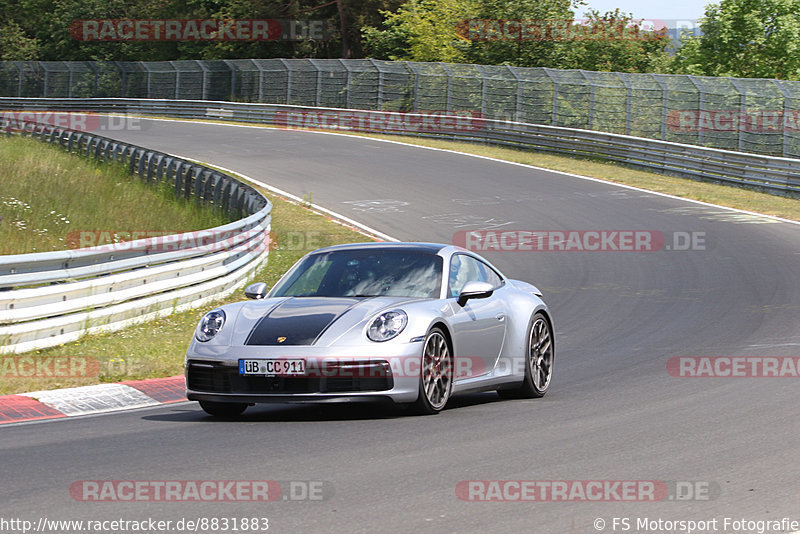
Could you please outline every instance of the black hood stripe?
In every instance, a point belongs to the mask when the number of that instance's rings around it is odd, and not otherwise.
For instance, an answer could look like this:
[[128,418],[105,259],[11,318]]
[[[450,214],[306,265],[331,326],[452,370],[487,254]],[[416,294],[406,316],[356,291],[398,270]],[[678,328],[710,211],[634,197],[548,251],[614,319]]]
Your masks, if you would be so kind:
[[313,345],[320,336],[338,319],[363,299],[355,298],[302,297],[294,297],[288,299],[274,308],[266,315],[259,320],[248,336],[245,345],[277,346],[302,345]]

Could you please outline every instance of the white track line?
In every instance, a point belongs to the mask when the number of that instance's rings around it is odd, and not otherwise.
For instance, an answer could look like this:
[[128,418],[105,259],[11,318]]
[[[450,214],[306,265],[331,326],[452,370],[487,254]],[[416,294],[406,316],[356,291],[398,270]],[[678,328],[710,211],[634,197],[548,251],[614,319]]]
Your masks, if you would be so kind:
[[343,215],[313,203],[310,203],[303,199],[295,195],[275,187],[233,170],[218,165],[210,162],[205,162],[184,156],[173,154],[169,154],[172,156],[199,163],[219,169],[264,188],[277,195],[289,198],[301,205],[307,206],[330,217],[351,225],[368,234],[379,238],[385,241],[399,242],[399,240],[386,234],[361,223]]
[[[757,216],[795,225],[800,225],[800,221],[796,221],[774,216],[682,197],[592,177],[526,164],[455,150],[423,146],[407,142],[369,137],[356,133],[344,133],[313,130],[244,124],[232,124],[225,122],[194,120],[141,117],[147,120],[228,126],[244,128],[252,128],[266,130],[298,131],[315,134],[354,137],[374,141],[396,144],[411,147],[455,154],[527,168],[534,170],[543,171],[605,184],[699,205],[727,210],[753,216]],[[261,183],[256,182],[272,190],[281,191]],[[281,194],[296,198],[298,198],[283,191]],[[323,208],[318,208],[322,211],[333,213]],[[350,220],[346,217],[341,220]]]

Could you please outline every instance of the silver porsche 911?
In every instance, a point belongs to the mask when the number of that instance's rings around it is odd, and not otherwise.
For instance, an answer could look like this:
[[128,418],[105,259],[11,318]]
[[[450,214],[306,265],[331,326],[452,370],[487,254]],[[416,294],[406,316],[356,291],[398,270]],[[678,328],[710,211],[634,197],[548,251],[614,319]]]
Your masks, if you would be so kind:
[[251,404],[275,402],[349,402],[387,400],[412,406],[417,413],[434,414],[443,409],[453,394],[496,389],[502,397],[542,397],[551,382],[555,351],[552,319],[538,289],[527,283],[506,278],[486,260],[468,250],[449,245],[421,243],[364,243],[327,247],[307,254],[294,265],[269,292],[262,282],[247,287],[244,294],[252,300],[226,305],[208,312],[199,323],[185,358],[187,398],[198,401],[208,414],[225,417],[238,416]]

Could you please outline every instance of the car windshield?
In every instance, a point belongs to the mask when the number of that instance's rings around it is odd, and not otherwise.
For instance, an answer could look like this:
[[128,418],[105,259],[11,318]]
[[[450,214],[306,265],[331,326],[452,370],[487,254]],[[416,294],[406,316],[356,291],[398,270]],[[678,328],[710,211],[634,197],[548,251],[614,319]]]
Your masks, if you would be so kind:
[[429,298],[438,298],[440,290],[442,277],[442,258],[430,252],[415,250],[369,248],[337,250],[310,255],[294,268],[271,292],[272,297],[297,297],[310,296],[343,297],[395,296]]

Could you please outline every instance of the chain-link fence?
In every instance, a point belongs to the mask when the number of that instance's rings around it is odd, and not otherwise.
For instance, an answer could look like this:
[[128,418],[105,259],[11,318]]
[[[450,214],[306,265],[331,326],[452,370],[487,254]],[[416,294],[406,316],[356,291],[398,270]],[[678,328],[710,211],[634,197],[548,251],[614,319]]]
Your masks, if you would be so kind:
[[800,158],[800,82],[635,73],[617,73],[459,64],[398,62],[371,60],[255,59],[243,60],[139,62],[0,62],[0,96],[68,98],[110,97],[220,100],[375,110],[419,112],[472,112],[487,118],[610,132],[724,149]]

